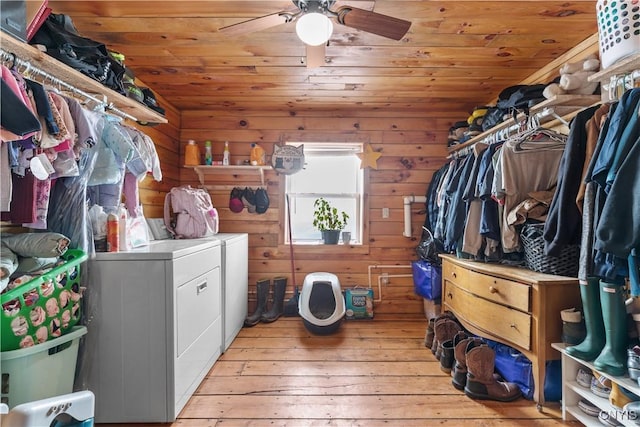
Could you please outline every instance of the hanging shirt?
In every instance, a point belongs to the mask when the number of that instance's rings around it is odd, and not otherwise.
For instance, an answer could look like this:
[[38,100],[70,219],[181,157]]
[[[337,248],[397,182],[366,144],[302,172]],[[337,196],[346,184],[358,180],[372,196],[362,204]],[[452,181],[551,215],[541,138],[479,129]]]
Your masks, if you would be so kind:
[[[504,191],[504,212],[508,213],[521,202],[529,197],[529,193],[553,188],[556,184],[559,164],[563,153],[563,144],[555,138],[565,138],[559,134],[534,133],[527,136],[525,140],[511,140],[506,142],[501,150],[502,170],[502,180]],[[512,252],[521,252],[520,239],[515,226],[508,224],[507,215],[503,215],[501,226],[502,247],[505,253]]]

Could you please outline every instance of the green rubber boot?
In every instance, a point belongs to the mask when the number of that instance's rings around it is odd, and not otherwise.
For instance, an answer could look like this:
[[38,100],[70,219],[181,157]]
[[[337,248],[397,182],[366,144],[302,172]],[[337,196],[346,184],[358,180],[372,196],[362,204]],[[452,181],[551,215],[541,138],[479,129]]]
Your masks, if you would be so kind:
[[600,296],[603,316],[606,341],[605,345],[601,353],[593,362],[594,367],[598,370],[615,376],[624,375],[626,371],[627,354],[626,350],[628,342],[627,327],[627,317],[625,303],[624,289],[622,285],[607,283],[601,280],[600,285]]
[[584,281],[580,279],[580,291],[585,321],[586,332],[586,336],[580,344],[566,348],[566,353],[582,360],[591,361],[598,357],[605,345],[605,335],[600,297],[599,278],[591,277]]

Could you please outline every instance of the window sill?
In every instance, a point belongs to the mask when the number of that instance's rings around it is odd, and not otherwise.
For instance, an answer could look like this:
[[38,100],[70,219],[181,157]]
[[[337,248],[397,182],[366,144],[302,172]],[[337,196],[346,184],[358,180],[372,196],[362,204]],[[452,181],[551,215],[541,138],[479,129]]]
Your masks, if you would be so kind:
[[[349,245],[339,244],[335,245],[327,244],[295,244],[293,245],[295,253],[300,254],[324,254],[328,253],[335,254],[358,254],[369,255],[369,245],[363,245],[357,244]],[[284,245],[282,244],[278,246],[278,251],[289,251],[289,245]]]

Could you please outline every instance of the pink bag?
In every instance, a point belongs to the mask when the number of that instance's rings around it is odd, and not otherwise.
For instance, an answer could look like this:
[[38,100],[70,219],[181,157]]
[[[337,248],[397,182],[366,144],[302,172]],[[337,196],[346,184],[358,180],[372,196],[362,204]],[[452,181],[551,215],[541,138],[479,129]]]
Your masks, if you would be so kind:
[[[218,233],[219,225],[219,219],[217,211],[213,206],[210,196],[205,190],[192,188],[191,186],[187,185],[172,188],[165,198],[164,211],[164,220],[167,230],[177,239],[206,237]],[[177,215],[174,222],[172,221],[171,212]]]

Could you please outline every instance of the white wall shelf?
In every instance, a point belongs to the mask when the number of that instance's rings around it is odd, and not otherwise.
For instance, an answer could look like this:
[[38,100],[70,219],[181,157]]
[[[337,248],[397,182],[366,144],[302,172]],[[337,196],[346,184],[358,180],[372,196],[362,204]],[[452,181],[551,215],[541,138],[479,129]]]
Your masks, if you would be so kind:
[[197,166],[186,166],[184,167],[193,169],[198,176],[201,186],[206,186],[209,175],[226,174],[238,174],[248,175],[255,174],[259,176],[261,185],[264,185],[264,170],[272,170],[272,166],[266,165],[255,166],[249,165],[224,166],[220,165],[199,165]]
[[638,53],[621,59],[609,67],[589,76],[588,80],[592,82],[596,81],[601,82],[608,80],[612,76],[628,73],[636,70],[640,70],[640,53]]

